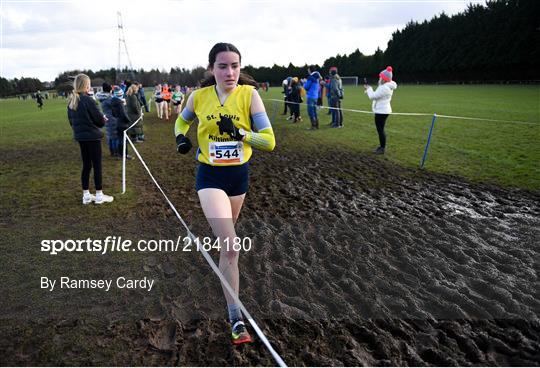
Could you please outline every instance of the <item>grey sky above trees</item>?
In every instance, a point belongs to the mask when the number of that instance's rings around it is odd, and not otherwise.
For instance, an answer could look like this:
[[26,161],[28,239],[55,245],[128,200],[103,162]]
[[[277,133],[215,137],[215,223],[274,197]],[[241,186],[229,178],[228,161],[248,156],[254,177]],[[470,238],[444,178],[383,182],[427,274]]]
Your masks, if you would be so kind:
[[[2,1],[0,12],[2,18],[0,75],[5,78],[36,77],[43,81],[53,80],[61,71],[77,69],[99,69],[117,67],[118,57],[117,10],[122,12],[125,36],[133,67],[147,69],[156,68],[168,70],[172,67],[192,68],[196,66],[206,66],[208,50],[217,42],[232,42],[242,51],[244,65],[262,66],[319,63],[332,56],[351,53],[358,48],[363,54],[372,54],[378,47],[384,50],[393,32],[404,27],[409,20],[422,21],[444,12],[449,15],[463,11],[469,3],[485,4],[485,1],[415,1],[403,0],[385,1],[353,0],[331,1],[327,0],[293,1],[278,0],[178,1],[9,1]],[[122,64],[127,65],[127,56],[121,54]]]

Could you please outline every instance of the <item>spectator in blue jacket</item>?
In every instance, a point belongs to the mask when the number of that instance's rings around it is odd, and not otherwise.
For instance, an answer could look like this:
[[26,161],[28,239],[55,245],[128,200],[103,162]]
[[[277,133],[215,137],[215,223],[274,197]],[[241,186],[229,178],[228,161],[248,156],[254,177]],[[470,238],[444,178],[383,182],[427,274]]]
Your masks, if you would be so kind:
[[307,110],[311,123],[310,130],[319,129],[319,123],[317,115],[317,100],[319,96],[319,92],[320,86],[319,82],[321,78],[321,76],[319,72],[315,70],[315,66],[308,66],[308,72],[309,76],[303,86],[306,92],[307,102]]

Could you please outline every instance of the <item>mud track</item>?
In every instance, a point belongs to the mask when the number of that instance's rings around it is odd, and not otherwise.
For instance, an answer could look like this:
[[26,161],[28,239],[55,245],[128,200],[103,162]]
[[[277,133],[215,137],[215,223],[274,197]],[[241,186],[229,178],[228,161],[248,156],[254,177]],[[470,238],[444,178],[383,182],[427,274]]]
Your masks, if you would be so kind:
[[[238,236],[252,236],[254,249],[240,255],[241,299],[284,359],[290,366],[433,365],[443,366],[494,365],[538,366],[540,362],[540,310],[538,274],[540,227],[539,194],[468,183],[461,179],[399,168],[375,157],[339,152],[327,151],[310,154],[279,151],[270,155],[258,154],[252,159],[250,190],[237,228]],[[102,345],[123,340],[124,351],[116,354],[113,360],[101,360],[98,354],[90,357],[89,364],[152,365],[275,365],[259,339],[249,346],[233,347],[229,344],[224,301],[218,281],[199,254],[187,256],[147,256],[140,271],[155,278],[164,286],[162,295],[140,293],[140,303],[150,306],[137,321],[123,321],[109,316],[104,325],[94,329],[79,319],[63,321],[64,329],[88,329]],[[140,217],[146,229],[169,227],[162,232],[175,234],[178,228],[174,217],[159,193],[148,190],[138,200],[146,206]],[[189,185],[174,189],[171,195],[174,203],[183,203],[186,216],[197,235],[208,231],[193,189]],[[34,349],[5,346],[12,353],[10,363],[46,363]],[[186,175],[193,175],[194,165],[184,169]],[[66,359],[54,362],[69,363]]]

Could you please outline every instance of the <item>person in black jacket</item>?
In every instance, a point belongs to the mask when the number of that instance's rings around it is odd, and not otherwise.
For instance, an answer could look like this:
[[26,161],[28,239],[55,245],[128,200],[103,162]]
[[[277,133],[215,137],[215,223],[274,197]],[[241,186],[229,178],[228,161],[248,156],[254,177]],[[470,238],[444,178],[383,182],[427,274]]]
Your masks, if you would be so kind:
[[302,121],[300,114],[300,106],[299,104],[303,102],[301,97],[300,90],[300,86],[298,77],[294,77],[292,80],[289,95],[289,101],[291,102],[290,106],[291,113],[294,117],[293,123],[296,123]]
[[103,91],[96,94],[96,99],[100,102],[101,108],[103,112],[107,119],[106,128],[106,141],[109,147],[111,157],[118,157],[118,144],[117,125],[116,118],[112,114],[112,108],[111,104],[112,98],[111,91],[112,93],[112,86],[107,83],[102,84]]
[[[113,89],[113,96],[111,101],[112,115],[116,118],[117,124],[117,134],[119,139],[118,150],[118,158],[123,156],[124,131],[132,124],[127,114],[126,109],[126,103],[124,99],[124,94],[122,89],[118,86]],[[128,148],[126,145],[126,159],[132,159],[132,157],[127,154]]]
[[[103,136],[101,129],[107,120],[105,116],[101,113],[94,100],[87,95],[91,87],[90,78],[84,74],[79,74],[75,77],[73,85],[74,89],[68,100],[69,102],[67,110],[68,118],[74,134],[74,139],[79,142],[83,164],[81,177],[83,193],[83,197],[82,201],[84,205],[93,202],[97,204],[112,202],[114,198],[103,193],[102,188],[102,163],[101,140]],[[96,192],[95,196],[89,192],[89,180],[90,172],[93,167],[94,171],[94,181]]]
[[36,94],[36,101],[38,105],[38,107],[41,111],[42,110],[43,104],[43,97],[40,92],[39,90]]

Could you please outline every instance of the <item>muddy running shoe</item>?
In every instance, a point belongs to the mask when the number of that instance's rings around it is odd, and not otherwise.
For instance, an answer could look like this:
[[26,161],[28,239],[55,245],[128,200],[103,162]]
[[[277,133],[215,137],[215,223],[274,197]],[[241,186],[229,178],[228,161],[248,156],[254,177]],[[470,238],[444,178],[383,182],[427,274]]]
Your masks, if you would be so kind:
[[232,327],[232,332],[231,334],[232,338],[232,342],[234,345],[238,345],[246,343],[251,343],[252,339],[246,328],[246,327],[243,321],[239,320],[234,323]]

